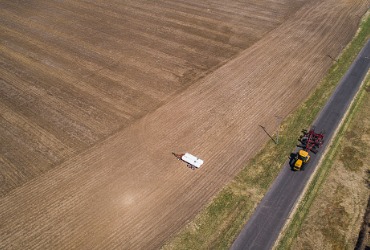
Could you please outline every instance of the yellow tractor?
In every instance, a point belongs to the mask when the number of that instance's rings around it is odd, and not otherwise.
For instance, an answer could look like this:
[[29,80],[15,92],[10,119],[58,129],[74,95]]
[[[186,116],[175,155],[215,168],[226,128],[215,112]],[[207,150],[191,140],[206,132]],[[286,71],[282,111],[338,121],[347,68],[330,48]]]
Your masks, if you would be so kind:
[[303,170],[303,168],[302,166],[308,162],[310,158],[310,156],[307,151],[303,150],[300,150],[297,155],[296,154],[295,161],[293,167],[294,170],[296,171]]

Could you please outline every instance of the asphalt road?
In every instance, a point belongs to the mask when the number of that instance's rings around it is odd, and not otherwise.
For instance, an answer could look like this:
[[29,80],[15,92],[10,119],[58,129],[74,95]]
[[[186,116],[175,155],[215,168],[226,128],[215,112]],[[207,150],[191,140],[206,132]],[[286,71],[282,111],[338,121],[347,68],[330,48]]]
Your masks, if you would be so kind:
[[370,63],[370,39],[368,41],[346,74],[338,85],[335,91],[313,124],[316,128],[316,132],[325,131],[324,143],[317,154],[310,153],[311,158],[304,171],[292,172],[288,161],[274,182],[237,238],[231,247],[232,250],[247,249],[271,249],[275,242],[290,213],[302,192],[307,182],[317,166],[322,154],[332,138],[335,131],[354,97],[358,91],[362,81],[369,69]]

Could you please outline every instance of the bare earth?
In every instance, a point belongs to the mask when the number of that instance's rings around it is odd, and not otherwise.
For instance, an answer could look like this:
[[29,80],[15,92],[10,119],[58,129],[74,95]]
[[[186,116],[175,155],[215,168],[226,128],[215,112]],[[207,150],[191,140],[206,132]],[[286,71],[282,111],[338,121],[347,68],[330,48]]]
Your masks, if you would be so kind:
[[0,31],[1,37],[0,60],[0,112],[1,144],[0,161],[4,166],[3,182],[0,187],[0,196],[47,171],[129,125],[167,102],[200,78],[210,73],[250,46],[287,19],[301,5],[295,1],[267,1],[263,4],[256,0],[242,4],[235,1],[225,5],[222,1],[213,1],[207,4],[201,4],[196,1],[127,1],[123,4],[118,1],[104,1],[91,3],[79,1],[41,1],[0,1]]
[[[158,248],[184,225],[227,183],[235,176],[244,165],[269,139],[259,125],[272,132],[278,127],[274,115],[285,117],[296,107],[319,82],[338,54],[354,34],[361,16],[369,7],[366,0],[254,1],[224,3],[216,0],[199,3],[195,1],[128,1],[123,4],[117,1],[88,2],[58,1],[41,1],[0,1],[0,162],[1,166],[0,231],[0,248],[9,249],[29,248],[138,249]],[[170,152],[192,152],[206,161],[200,170],[192,171],[174,158]]]

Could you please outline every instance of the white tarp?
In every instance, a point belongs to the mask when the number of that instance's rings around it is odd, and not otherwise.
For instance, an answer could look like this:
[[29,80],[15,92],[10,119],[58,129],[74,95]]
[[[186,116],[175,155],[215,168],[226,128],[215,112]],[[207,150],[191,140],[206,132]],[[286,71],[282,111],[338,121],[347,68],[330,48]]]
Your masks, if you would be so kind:
[[184,161],[188,163],[197,168],[198,168],[202,165],[204,161],[188,153],[186,153],[180,158]]

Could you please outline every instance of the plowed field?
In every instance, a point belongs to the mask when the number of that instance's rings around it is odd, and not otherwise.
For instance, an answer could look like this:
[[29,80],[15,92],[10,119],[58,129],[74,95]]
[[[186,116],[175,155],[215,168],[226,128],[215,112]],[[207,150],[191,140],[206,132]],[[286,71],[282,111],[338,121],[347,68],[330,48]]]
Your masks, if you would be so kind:
[[[361,16],[368,8],[367,0],[328,0],[295,1],[291,0],[203,1],[45,1],[0,1],[0,162],[1,166],[0,209],[0,248],[64,248],[107,249],[111,248],[140,249],[157,248],[190,219],[227,183],[260,148],[269,139],[259,125],[272,132],[277,128],[275,116],[285,117],[303,100],[318,83],[339,53],[354,35]],[[170,152],[192,152],[206,161],[200,170],[192,171],[174,158]]]

